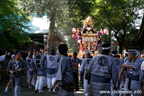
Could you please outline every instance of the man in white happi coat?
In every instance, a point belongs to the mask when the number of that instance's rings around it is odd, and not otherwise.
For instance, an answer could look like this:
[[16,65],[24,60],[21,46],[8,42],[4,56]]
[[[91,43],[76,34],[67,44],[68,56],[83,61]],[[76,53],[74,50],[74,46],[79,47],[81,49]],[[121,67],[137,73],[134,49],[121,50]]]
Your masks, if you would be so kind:
[[[47,63],[46,68],[47,68],[46,72],[47,78],[47,86],[49,90],[47,91],[51,92],[50,89],[51,85],[53,84],[56,79],[56,78],[58,67],[57,63],[59,58],[60,58],[60,54],[59,53],[56,55],[55,56],[55,52],[56,51],[52,50],[51,49],[50,56],[47,52],[46,57]],[[55,89],[54,87],[53,93],[55,93]]]
[[114,89],[117,89],[119,87],[119,83],[118,74],[116,70],[116,67],[114,63],[114,59],[113,58],[109,56],[110,50],[111,49],[110,44],[108,44],[104,43],[102,46],[102,53],[93,58],[88,66],[88,69],[86,71],[86,77],[85,77],[88,81],[89,82],[89,86],[88,91],[89,89],[88,95],[91,96],[111,96],[111,90],[110,92],[111,86],[110,80],[111,82],[111,79],[114,86]]

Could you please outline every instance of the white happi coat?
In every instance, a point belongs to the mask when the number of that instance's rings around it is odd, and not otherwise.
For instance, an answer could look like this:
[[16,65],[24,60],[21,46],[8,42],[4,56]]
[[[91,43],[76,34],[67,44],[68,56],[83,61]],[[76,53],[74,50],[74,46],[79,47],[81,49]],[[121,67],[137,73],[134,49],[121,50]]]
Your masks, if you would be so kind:
[[[111,57],[107,55],[102,55],[104,54],[100,55],[99,55],[93,58],[88,66],[88,68],[86,72],[86,79],[89,79],[90,80],[89,89],[89,96],[111,96],[110,89],[110,82],[112,78],[113,85],[116,87],[120,86],[119,85],[119,81],[118,76],[117,69],[114,63],[114,59]],[[107,91],[107,93],[100,93],[103,91]]]

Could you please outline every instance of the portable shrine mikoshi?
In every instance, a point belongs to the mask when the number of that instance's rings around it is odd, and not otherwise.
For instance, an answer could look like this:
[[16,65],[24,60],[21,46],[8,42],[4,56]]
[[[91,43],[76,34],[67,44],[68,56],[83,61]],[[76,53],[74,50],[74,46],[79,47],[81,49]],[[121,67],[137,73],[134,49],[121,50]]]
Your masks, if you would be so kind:
[[94,21],[93,21],[91,17],[89,16],[86,20],[82,20],[83,24],[83,28],[76,28],[78,29],[74,28],[72,29],[73,33],[73,35],[72,35],[75,40],[76,37],[77,42],[79,45],[79,52],[78,56],[79,54],[78,58],[79,57],[86,54],[86,52],[92,52],[95,54],[93,55],[98,55],[98,46],[101,42],[101,39],[102,33],[105,34],[107,34],[107,29],[104,30],[104,32],[97,31],[92,25]]

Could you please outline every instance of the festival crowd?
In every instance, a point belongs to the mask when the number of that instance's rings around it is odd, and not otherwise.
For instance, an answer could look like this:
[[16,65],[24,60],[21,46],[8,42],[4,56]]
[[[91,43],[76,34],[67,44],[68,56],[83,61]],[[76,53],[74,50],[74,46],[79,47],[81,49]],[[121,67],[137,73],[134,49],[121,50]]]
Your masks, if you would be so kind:
[[[87,52],[86,55],[82,56],[82,58],[77,58],[78,54],[74,51],[73,55],[68,55],[68,48],[66,44],[60,44],[58,48],[58,51],[52,50],[48,54],[48,46],[45,47],[45,49],[41,49],[38,51],[33,50],[33,53],[29,52],[27,58],[23,59],[20,51],[15,51],[12,55],[8,52],[5,53],[5,55],[0,56],[0,61],[4,61],[6,57],[7,56],[11,56],[11,60],[9,62],[6,70],[9,76],[9,81],[6,86],[4,92],[9,94],[8,89],[11,85],[13,88],[13,96],[21,96],[21,90],[23,82],[24,77],[27,76],[28,89],[33,90],[34,88],[34,92],[39,93],[40,93],[44,92],[42,88],[46,86],[48,90],[48,92],[52,92],[54,94],[56,93],[56,89],[60,90],[59,91],[58,95],[61,96],[74,96],[74,91],[79,91],[80,87],[85,90],[83,90],[86,96],[139,96],[143,96],[143,92],[144,70],[144,54],[141,54],[141,58],[135,51],[132,51],[126,52],[125,57],[121,57],[117,51],[111,51],[111,49],[110,44],[104,43],[101,48],[102,52],[99,55],[93,56],[93,53]],[[0,65],[0,71],[1,69],[1,63]],[[1,74],[0,76],[0,81],[1,79]]]

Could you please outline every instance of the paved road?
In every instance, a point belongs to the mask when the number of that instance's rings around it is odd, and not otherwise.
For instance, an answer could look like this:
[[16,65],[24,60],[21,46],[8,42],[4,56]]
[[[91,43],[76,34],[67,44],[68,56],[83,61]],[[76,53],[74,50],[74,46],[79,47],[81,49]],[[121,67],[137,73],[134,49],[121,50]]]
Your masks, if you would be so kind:
[[[28,87],[27,83],[26,82],[25,80],[22,87],[22,91],[21,96],[58,96],[57,92],[58,94],[58,90],[56,93],[57,94],[49,93],[47,92],[47,88],[43,88],[44,92],[45,93],[36,93],[35,94],[34,89],[29,90]],[[7,94],[4,93],[4,90],[6,85],[8,81],[8,78],[4,78],[6,79],[2,79],[2,81],[0,81],[0,96],[13,96],[12,93],[12,87],[9,88],[9,93]],[[84,94],[82,90],[81,90],[77,92],[75,92],[75,96],[84,96]]]

